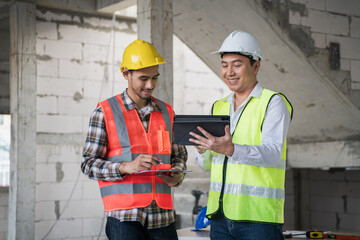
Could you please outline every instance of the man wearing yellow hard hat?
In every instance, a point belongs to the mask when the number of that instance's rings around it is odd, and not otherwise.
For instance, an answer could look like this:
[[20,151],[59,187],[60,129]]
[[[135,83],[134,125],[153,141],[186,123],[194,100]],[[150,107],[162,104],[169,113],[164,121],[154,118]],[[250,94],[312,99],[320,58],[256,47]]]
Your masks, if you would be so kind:
[[[172,198],[170,188],[180,184],[184,176],[180,170],[186,170],[187,151],[185,147],[172,143],[174,111],[170,105],[151,96],[159,78],[158,65],[166,63],[152,44],[145,41],[135,40],[125,49],[120,69],[128,83],[128,88],[119,94],[99,103],[90,119],[89,129],[83,153],[82,172],[90,178],[98,181],[105,211],[107,215],[106,234],[109,239],[129,240],[136,239],[177,239]],[[166,174],[156,174],[170,169],[177,170]]]

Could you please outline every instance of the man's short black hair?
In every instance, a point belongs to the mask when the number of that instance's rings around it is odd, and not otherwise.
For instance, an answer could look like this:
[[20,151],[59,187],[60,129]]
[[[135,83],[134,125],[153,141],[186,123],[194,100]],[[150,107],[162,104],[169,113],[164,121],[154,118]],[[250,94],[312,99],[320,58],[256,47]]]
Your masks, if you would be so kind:
[[252,55],[247,55],[243,54],[240,52],[223,52],[221,53],[221,57],[222,59],[224,55],[227,54],[235,54],[243,56],[249,58],[250,62],[250,65],[253,66],[253,65],[257,60],[256,61]]

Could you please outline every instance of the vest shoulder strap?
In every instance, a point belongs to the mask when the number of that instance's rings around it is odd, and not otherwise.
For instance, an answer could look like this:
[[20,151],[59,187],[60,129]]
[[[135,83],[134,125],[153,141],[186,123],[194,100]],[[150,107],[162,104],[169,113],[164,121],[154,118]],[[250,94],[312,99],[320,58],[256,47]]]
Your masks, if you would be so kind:
[[230,109],[231,103],[230,103],[225,100],[229,97],[227,96],[213,103],[211,111],[212,116],[213,115],[230,115]]

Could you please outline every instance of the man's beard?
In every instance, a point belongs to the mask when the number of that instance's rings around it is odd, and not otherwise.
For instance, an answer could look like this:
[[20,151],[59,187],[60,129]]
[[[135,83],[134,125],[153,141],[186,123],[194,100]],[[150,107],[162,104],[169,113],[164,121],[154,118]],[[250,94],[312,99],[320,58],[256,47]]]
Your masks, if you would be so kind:
[[[145,97],[141,96],[141,91],[138,95],[141,99],[146,100],[150,101],[148,100],[150,100],[152,95],[151,95],[147,97]],[[153,89],[143,89],[140,91],[147,90],[153,91]]]
[[151,98],[151,96],[147,97],[138,96],[140,97],[140,98],[144,100],[148,100],[148,102]]

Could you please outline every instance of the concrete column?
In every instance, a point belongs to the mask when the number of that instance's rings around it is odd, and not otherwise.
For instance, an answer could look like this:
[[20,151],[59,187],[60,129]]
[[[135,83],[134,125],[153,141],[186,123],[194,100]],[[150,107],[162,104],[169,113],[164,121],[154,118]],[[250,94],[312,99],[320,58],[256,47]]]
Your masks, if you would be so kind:
[[137,16],[138,38],[149,42],[153,44],[161,55],[165,58],[166,64],[160,65],[159,67],[160,77],[155,91],[154,96],[172,105],[173,103],[173,25],[172,0],[137,0]]
[[9,197],[9,210],[8,217],[9,221],[8,230],[8,239],[34,239],[35,225],[35,180],[36,158],[36,51],[36,31],[35,27],[36,15],[36,8],[35,3],[29,2],[15,1],[10,8],[10,110],[12,119],[11,128],[10,180]]

